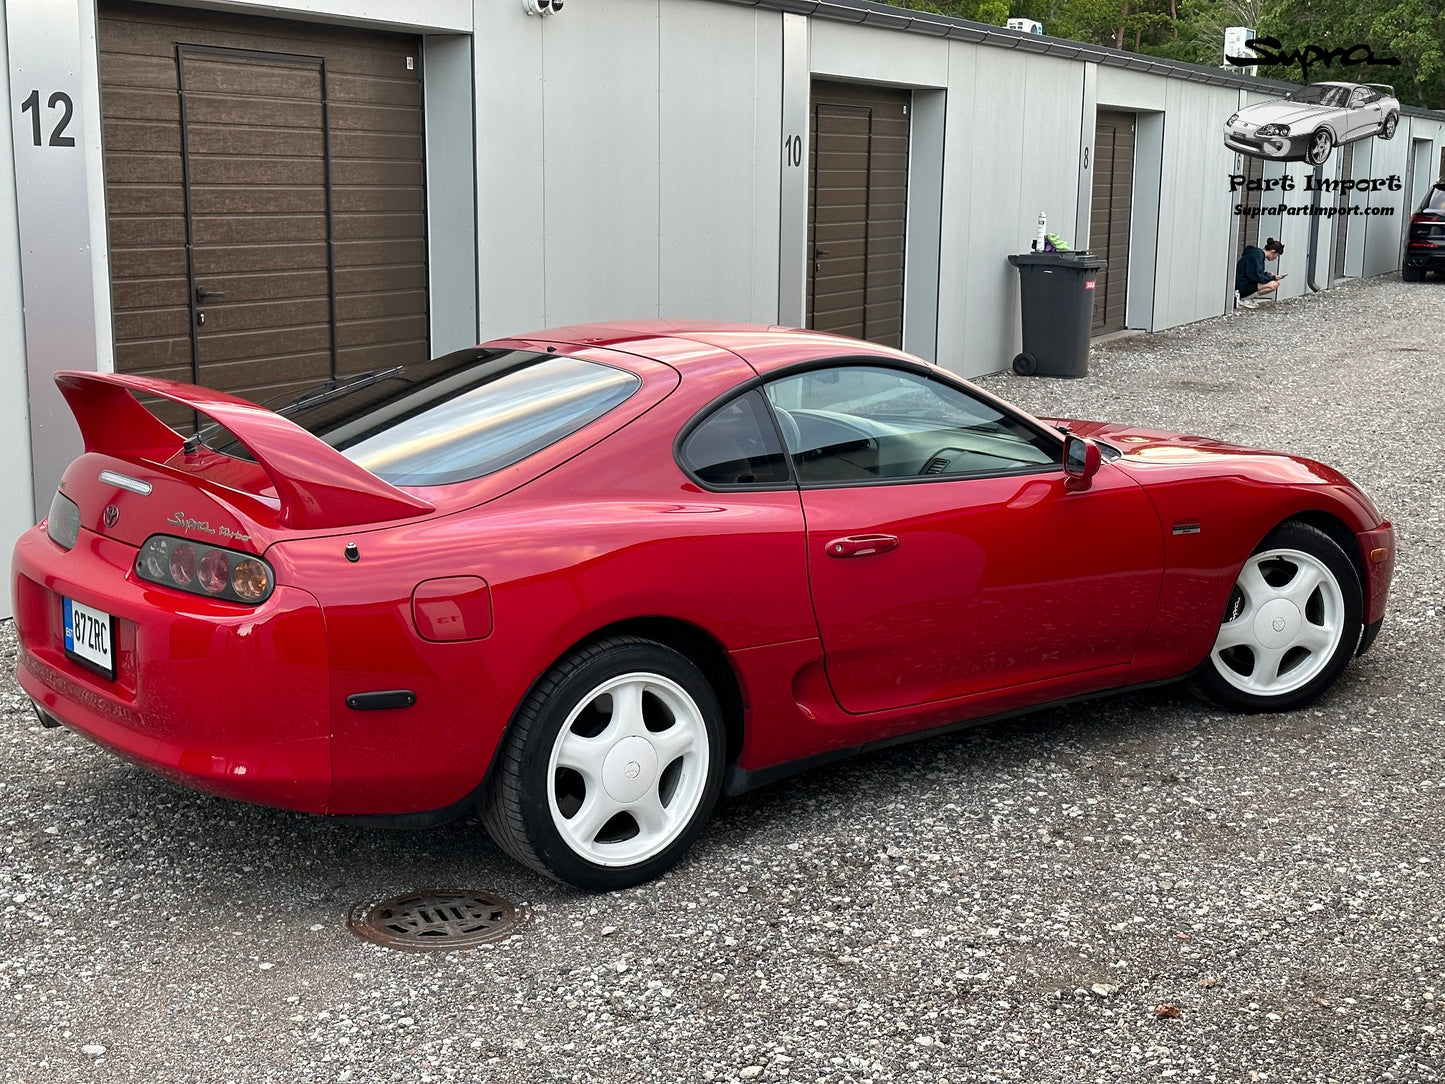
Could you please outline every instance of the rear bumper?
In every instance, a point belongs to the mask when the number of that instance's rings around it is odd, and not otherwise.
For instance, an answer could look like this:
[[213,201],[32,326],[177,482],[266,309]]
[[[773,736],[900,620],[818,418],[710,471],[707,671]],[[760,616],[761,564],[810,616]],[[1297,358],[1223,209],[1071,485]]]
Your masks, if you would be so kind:
[[[63,551],[36,527],[20,538],[13,555],[15,617],[20,646],[17,675],[23,689],[42,710],[88,738],[154,772],[193,787],[230,798],[308,812],[326,812],[331,788],[329,673],[324,623],[319,603],[305,591],[281,586],[262,607],[252,608],[185,595],[140,582],[132,574],[135,548],[82,530],[77,546]],[[66,656],[63,645],[62,597],[75,599],[115,617],[115,679],[110,681]]]
[[1383,620],[1364,627],[1356,653],[1357,656],[1365,654],[1373,645],[1378,636],[1383,624]]
[[1404,261],[1404,266],[1424,270],[1445,270],[1445,248],[1437,247],[1428,248],[1412,245],[1407,245]]

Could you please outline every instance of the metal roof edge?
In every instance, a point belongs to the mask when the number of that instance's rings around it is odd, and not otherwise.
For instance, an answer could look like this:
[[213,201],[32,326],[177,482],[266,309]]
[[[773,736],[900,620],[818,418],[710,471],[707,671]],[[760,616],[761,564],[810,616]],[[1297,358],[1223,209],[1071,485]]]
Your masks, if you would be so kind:
[[[1251,76],[1238,72],[1144,55],[1078,41],[1016,31],[931,12],[864,0],[713,0],[740,5],[934,37],[1031,52],[1217,86],[1260,92],[1288,92],[1302,85],[1286,81]],[[1402,104],[1401,113],[1445,122],[1445,111]]]

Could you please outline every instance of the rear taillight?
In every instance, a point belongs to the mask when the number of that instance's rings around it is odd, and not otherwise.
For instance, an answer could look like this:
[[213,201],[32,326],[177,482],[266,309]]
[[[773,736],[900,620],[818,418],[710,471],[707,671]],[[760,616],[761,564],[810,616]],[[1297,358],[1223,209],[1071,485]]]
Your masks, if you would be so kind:
[[1411,216],[1408,232],[1408,241],[1411,246],[1425,248],[1436,248],[1441,247],[1438,242],[1428,239],[1445,233],[1440,227],[1445,227],[1445,222],[1435,215],[1422,213]]
[[77,542],[80,526],[80,514],[78,506],[58,491],[52,502],[46,521],[46,529],[48,537],[57,544],[68,550],[73,548]]
[[254,605],[267,599],[274,588],[274,575],[269,565],[258,557],[166,535],[155,535],[148,539],[137,554],[135,573],[143,580],[203,596]]

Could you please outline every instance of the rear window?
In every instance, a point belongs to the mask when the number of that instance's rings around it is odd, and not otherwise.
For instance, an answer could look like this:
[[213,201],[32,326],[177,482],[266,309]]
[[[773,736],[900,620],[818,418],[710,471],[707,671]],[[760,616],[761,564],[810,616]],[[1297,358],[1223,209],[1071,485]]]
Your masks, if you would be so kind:
[[363,467],[394,485],[429,486],[474,479],[514,464],[572,434],[628,399],[642,383],[634,373],[596,362],[550,354],[470,349],[420,365],[355,377],[356,389],[349,392],[346,377],[331,388],[280,411]]
[[1445,211],[1445,188],[1437,185],[1431,189],[1421,209],[1421,210],[1438,211]]

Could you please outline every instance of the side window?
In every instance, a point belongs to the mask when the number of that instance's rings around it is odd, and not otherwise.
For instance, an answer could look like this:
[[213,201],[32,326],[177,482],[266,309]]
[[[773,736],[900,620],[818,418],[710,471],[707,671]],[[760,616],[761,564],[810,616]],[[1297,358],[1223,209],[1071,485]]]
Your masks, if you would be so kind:
[[753,391],[732,400],[720,407],[694,428],[683,443],[680,453],[683,467],[706,485],[720,486],[788,484],[790,480],[787,458],[778,440],[777,433],[759,392]]
[[766,386],[766,394],[777,416],[799,479],[801,483],[823,484],[1046,470],[1059,464],[1062,446],[1015,418],[953,386],[910,371],[864,365],[840,365],[781,378]]

